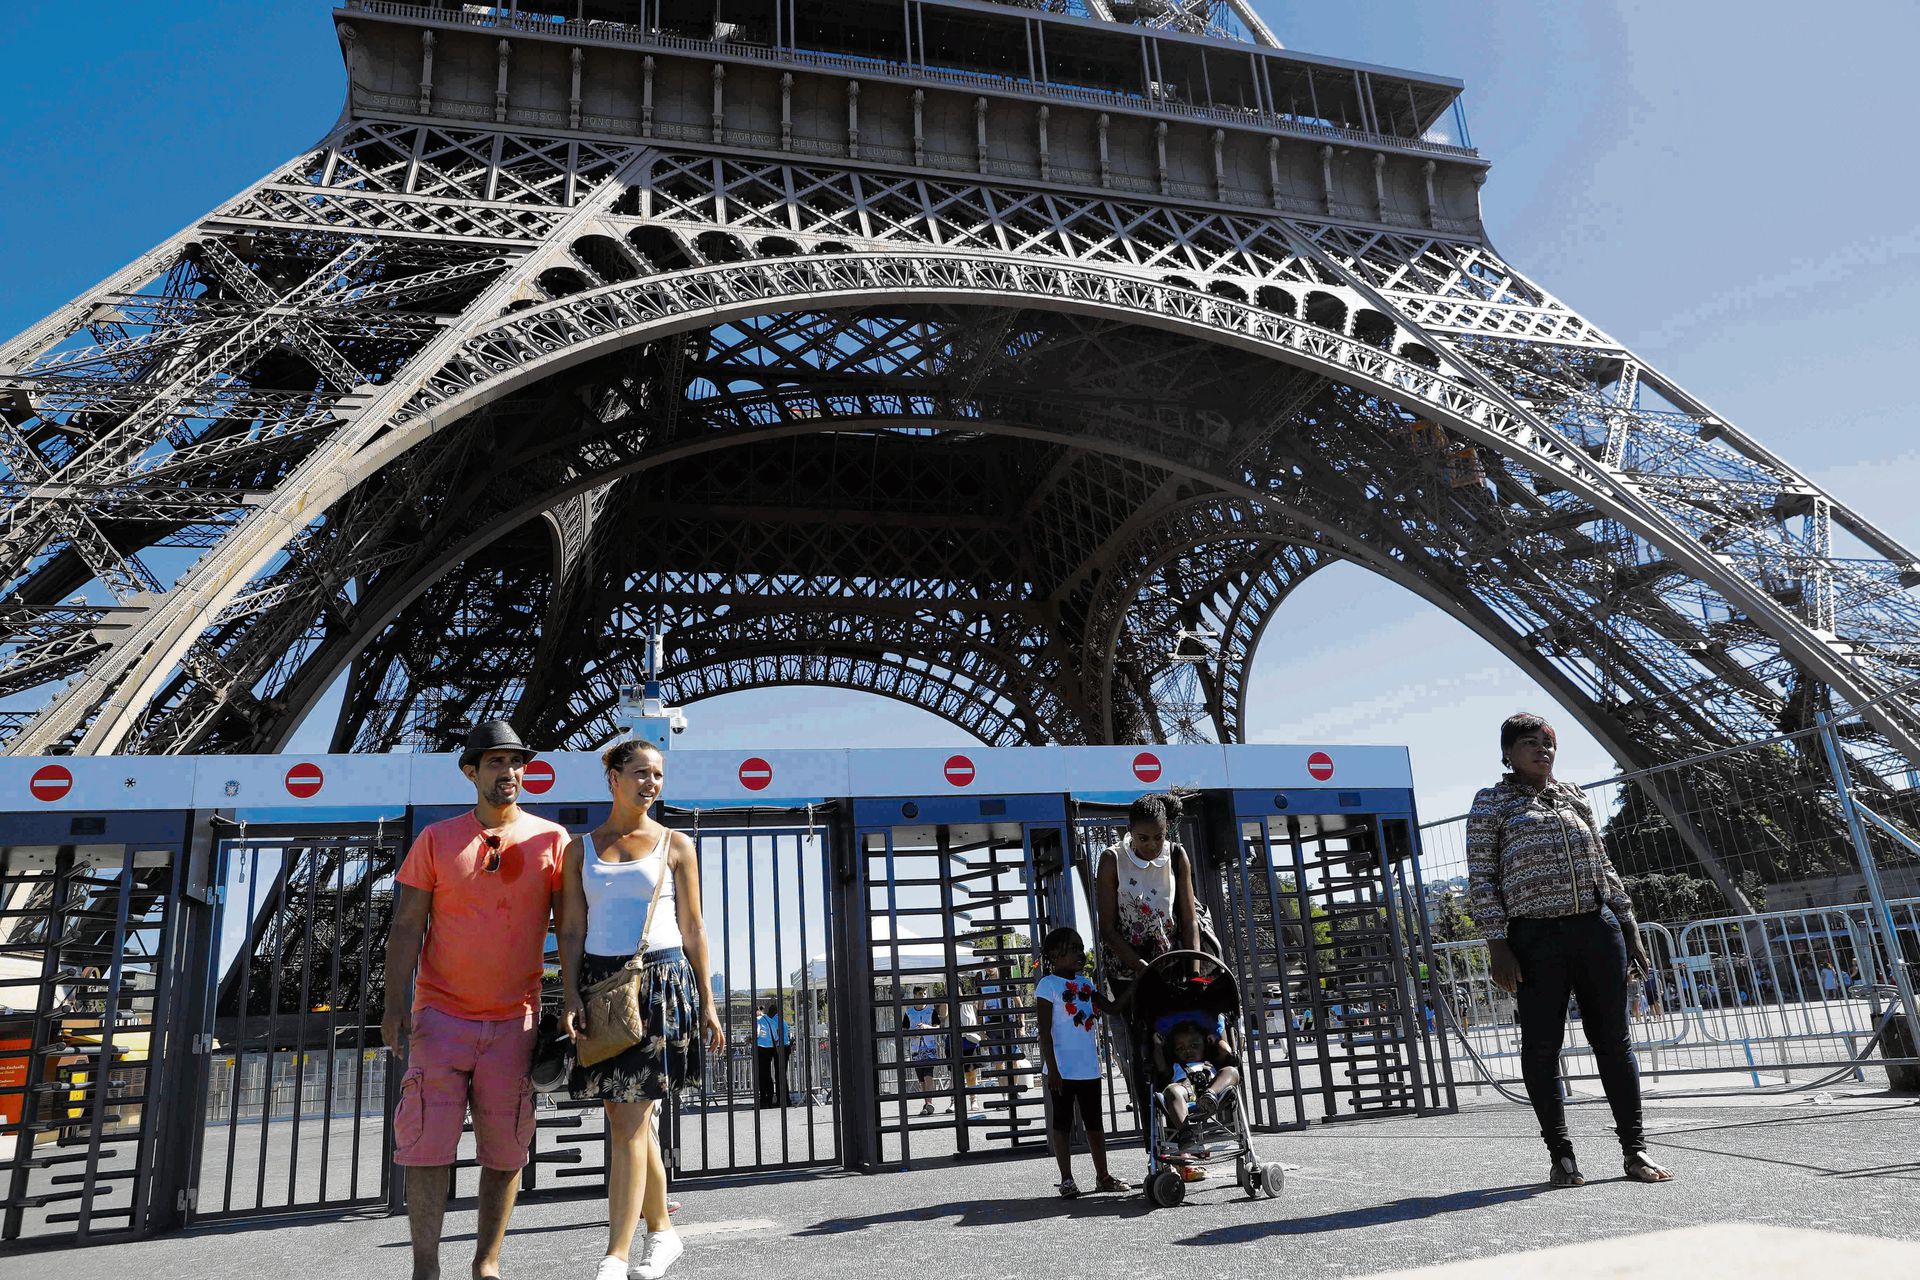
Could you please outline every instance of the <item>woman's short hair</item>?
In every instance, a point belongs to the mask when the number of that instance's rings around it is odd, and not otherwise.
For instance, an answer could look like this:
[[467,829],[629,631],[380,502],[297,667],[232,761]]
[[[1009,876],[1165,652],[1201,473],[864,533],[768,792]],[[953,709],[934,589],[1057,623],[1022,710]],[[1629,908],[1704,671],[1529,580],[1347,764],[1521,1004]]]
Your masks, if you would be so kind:
[[1141,826],[1170,825],[1184,813],[1183,798],[1172,792],[1146,794],[1134,800],[1128,808],[1128,826]]
[[602,754],[603,767],[609,772],[622,772],[641,751],[647,751],[659,756],[664,760],[664,752],[655,744],[642,738],[627,738],[616,743]]
[[1500,726],[1500,748],[1503,762],[1512,745],[1522,737],[1543,730],[1551,741],[1557,742],[1557,736],[1550,723],[1535,713],[1518,713],[1507,718]]

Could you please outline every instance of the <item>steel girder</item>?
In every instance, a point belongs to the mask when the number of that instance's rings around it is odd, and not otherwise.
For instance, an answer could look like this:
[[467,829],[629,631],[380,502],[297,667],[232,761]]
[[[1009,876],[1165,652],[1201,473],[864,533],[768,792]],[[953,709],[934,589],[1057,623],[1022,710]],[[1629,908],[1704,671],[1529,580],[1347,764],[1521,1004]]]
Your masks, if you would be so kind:
[[[574,571],[582,495],[733,435],[803,436],[831,419],[928,419],[924,441],[989,435],[1033,444],[1012,468],[1037,558],[1030,575],[1069,623],[1048,633],[1049,687],[1080,728],[1025,694],[995,739],[1167,734],[1151,714],[1153,678],[1085,670],[1115,618],[1214,623],[1239,651],[1309,564],[1278,547],[1359,559],[1445,605],[1528,664],[1630,763],[1662,759],[1790,727],[1820,686],[1868,710],[1873,731],[1851,744],[1881,774],[1915,762],[1920,719],[1902,687],[1920,673],[1915,557],[1471,239],[1046,187],[361,119],[0,351],[1,554],[7,630],[0,663],[10,750],[173,750],[280,738],[323,674],[362,652],[445,579],[502,538],[503,510],[572,524],[543,568],[531,542],[494,586],[539,596],[553,629],[605,594]],[[1207,502],[1272,508],[1281,526],[1148,551],[1123,528],[1145,508]],[[535,624],[531,662],[557,732],[590,733],[606,697],[562,688],[568,642]],[[571,442],[573,449],[513,453],[515,489],[491,508],[470,501],[476,458],[503,427]],[[684,665],[702,692],[826,662],[759,651]],[[1211,732],[1240,733],[1236,669],[1228,660],[1209,675]],[[1134,368],[1130,393],[1165,379],[1158,401],[1072,377],[1075,357],[1105,350],[1089,369]],[[1199,369],[1239,392],[1206,415],[1173,411]],[[418,661],[385,645],[361,667],[383,680]],[[980,704],[1012,695],[1019,676],[983,665]],[[433,719],[410,713],[352,733],[371,744]],[[443,559],[439,576],[418,572],[426,543]]]

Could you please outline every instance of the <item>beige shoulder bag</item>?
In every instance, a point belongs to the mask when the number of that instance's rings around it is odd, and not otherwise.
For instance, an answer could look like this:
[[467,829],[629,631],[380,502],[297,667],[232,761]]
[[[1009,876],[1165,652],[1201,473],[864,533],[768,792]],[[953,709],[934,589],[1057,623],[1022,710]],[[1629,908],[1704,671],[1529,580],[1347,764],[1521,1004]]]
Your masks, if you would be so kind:
[[636,950],[621,969],[595,983],[582,994],[586,1027],[575,1046],[579,1063],[584,1067],[609,1059],[644,1041],[647,1036],[646,1011],[642,996],[643,959],[660,895],[670,871],[671,835],[670,828],[660,837],[661,865]]

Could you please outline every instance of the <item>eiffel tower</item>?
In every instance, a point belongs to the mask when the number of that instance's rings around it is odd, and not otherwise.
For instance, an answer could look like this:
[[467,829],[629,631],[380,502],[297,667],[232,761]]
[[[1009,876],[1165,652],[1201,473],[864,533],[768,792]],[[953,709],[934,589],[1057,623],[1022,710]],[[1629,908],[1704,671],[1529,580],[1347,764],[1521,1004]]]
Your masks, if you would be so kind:
[[1920,763],[1920,559],[1509,264],[1488,243],[1479,202],[1489,162],[1469,145],[1455,80],[1288,51],[1243,0],[530,0],[493,6],[353,0],[332,14],[350,88],[329,135],[0,349],[0,732],[8,753],[275,751],[344,674],[335,749],[440,748],[474,718],[509,714],[534,741],[582,746],[608,737],[652,626],[669,627],[665,691],[674,702],[797,682],[882,694],[930,710],[992,744],[1241,739],[1252,653],[1297,583],[1339,559],[1365,565],[1461,620],[1522,667],[1629,768],[1804,728],[1821,708],[1863,708],[1846,750],[1864,779],[1889,783]]

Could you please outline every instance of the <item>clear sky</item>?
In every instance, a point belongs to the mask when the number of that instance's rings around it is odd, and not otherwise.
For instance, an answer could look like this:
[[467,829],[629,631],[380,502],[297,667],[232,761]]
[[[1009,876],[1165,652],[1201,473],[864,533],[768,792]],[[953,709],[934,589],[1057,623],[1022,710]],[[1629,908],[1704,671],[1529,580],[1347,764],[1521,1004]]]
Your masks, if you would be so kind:
[[[1458,5],[1376,0],[1366,4],[1263,4],[1268,21],[1290,48],[1453,75],[1466,82],[1473,140],[1495,163],[1483,197],[1495,245],[1519,267],[1905,542],[1920,545],[1920,458],[1911,403],[1895,393],[1917,365],[1913,317],[1920,308],[1920,231],[1912,135],[1911,50],[1920,46],[1920,7],[1909,0],[1854,0],[1824,9],[1724,0],[1508,0]],[[0,294],[0,332],[14,333],[323,135],[339,110],[343,77],[324,5],[295,0],[82,6],[50,2],[11,5],[1,44],[12,88],[0,124],[0,242],[9,284]],[[1257,741],[1409,742],[1426,817],[1457,813],[1497,768],[1493,725],[1509,711],[1552,703],[1487,645],[1399,589],[1343,565],[1311,579],[1274,623],[1257,658],[1250,729]],[[729,696],[695,708],[686,746],[949,743],[965,736],[927,714],[859,695],[790,690]],[[1563,775],[1586,779],[1609,771],[1600,748],[1572,729],[1563,735]]]

